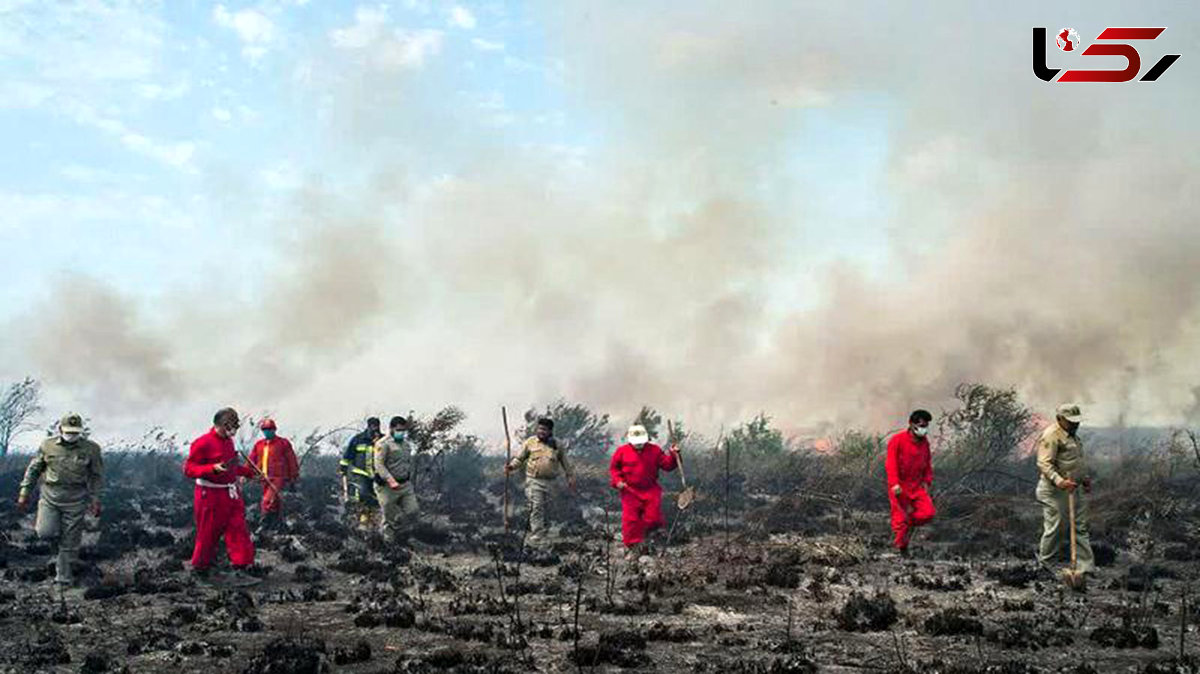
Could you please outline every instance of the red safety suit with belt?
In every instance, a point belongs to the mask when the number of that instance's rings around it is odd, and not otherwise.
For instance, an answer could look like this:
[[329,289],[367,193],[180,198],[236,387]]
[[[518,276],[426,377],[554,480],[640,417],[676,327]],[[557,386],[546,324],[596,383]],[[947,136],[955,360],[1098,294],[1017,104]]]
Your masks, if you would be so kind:
[[[196,539],[191,563],[194,569],[207,569],[212,563],[218,541],[223,536],[230,561],[236,568],[253,564],[255,550],[245,521],[245,507],[238,482],[238,477],[252,477],[256,474],[251,467],[240,463],[232,439],[219,437],[215,428],[191,443],[188,456],[183,467],[184,474],[196,481],[194,496],[194,516],[196,527]],[[225,471],[215,472],[214,466],[224,463]]]
[[298,478],[299,470],[296,456],[289,440],[277,436],[272,439],[261,439],[254,446],[248,458],[250,462],[257,467],[274,488],[264,484],[261,505],[261,513],[278,512],[281,504],[278,494],[291,482]]
[[[927,438],[916,438],[909,429],[893,435],[887,445],[886,466],[888,494],[891,507],[891,523],[894,534],[894,546],[900,550],[905,550],[911,537],[913,528],[927,523],[935,516],[936,511],[926,488],[931,484],[933,478],[929,442]],[[899,496],[894,492],[897,485],[901,488]]]
[[645,444],[640,451],[628,443],[619,447],[614,453],[610,463],[611,486],[615,488],[623,481],[627,486],[620,490],[622,509],[622,533],[624,546],[630,547],[641,543],[648,532],[663,526],[664,522],[661,507],[662,489],[658,482],[658,471],[673,471],[677,464],[675,454],[671,452],[664,452],[660,446],[652,443]]

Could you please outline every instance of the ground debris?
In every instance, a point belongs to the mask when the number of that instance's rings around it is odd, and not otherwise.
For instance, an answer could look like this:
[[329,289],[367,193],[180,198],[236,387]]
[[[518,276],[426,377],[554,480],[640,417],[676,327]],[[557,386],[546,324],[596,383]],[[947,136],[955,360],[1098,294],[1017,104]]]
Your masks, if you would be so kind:
[[881,591],[870,597],[855,592],[847,601],[837,613],[836,617],[839,627],[846,631],[856,632],[885,630],[897,621],[898,613],[895,602],[890,595]]

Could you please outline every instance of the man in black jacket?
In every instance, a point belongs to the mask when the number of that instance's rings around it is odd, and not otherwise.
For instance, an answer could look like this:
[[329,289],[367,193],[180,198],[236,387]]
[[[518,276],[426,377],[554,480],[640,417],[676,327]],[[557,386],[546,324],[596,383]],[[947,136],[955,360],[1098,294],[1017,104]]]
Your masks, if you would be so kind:
[[349,502],[354,503],[360,525],[368,529],[372,527],[378,506],[374,488],[374,443],[383,436],[380,429],[381,423],[377,417],[372,417],[367,420],[367,428],[353,437],[346,447],[339,465],[339,472],[346,480],[348,488],[347,498]]

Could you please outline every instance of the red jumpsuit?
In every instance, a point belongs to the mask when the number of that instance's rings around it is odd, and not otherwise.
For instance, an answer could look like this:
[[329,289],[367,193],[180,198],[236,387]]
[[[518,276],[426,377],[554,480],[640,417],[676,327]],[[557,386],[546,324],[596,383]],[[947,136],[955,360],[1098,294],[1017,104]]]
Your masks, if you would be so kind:
[[661,507],[662,490],[658,483],[658,470],[673,471],[677,464],[674,452],[665,452],[657,444],[647,443],[640,451],[630,444],[621,445],[614,453],[610,465],[611,484],[615,489],[622,480],[628,486],[620,492],[622,507],[622,532],[624,546],[630,547],[641,543],[648,532],[663,526],[664,522]]
[[[903,550],[907,548],[912,532],[912,528],[926,524],[935,516],[936,510],[925,488],[932,482],[930,446],[927,438],[915,438],[909,429],[894,435],[887,445],[886,466],[888,494],[891,506],[891,524],[895,535],[894,544],[897,549]],[[893,490],[898,484],[902,490],[898,497]]]
[[272,439],[261,439],[254,446],[248,458],[250,462],[258,468],[275,489],[273,489],[264,484],[261,506],[261,513],[279,512],[280,507],[279,494],[287,484],[298,478],[299,470],[296,457],[290,442],[284,438],[276,437]]
[[[194,495],[194,517],[196,525],[196,540],[191,563],[194,569],[207,569],[212,563],[218,541],[223,535],[231,564],[235,566],[247,566],[253,563],[255,550],[246,525],[244,504],[237,481],[238,477],[252,477],[256,474],[250,466],[239,464],[233,441],[228,438],[221,438],[214,429],[192,442],[183,469],[186,476],[197,480]],[[213,466],[224,462],[226,470],[214,473]],[[204,486],[202,481],[219,486]]]

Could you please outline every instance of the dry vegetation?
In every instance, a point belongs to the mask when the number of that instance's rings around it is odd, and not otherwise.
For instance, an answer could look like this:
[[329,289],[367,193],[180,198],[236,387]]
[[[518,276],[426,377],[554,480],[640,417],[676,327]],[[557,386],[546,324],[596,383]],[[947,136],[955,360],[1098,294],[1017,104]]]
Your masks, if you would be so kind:
[[[3,671],[163,671],[169,667],[216,672],[473,672],[654,670],[712,672],[1196,672],[1195,612],[1186,610],[1200,544],[1194,484],[1200,468],[1194,437],[1185,432],[1096,432],[1088,439],[1098,468],[1092,535],[1101,569],[1085,595],[1037,575],[1032,559],[1041,519],[1032,495],[1035,473],[1025,445],[1035,420],[1012,392],[967,385],[959,389],[959,407],[941,415],[935,447],[935,491],[940,517],[918,535],[913,559],[884,558],[889,540],[882,470],[883,437],[852,430],[835,438],[836,451],[823,454],[792,444],[762,416],[731,430],[721,445],[679,427],[689,476],[701,496],[684,514],[667,504],[669,521],[650,564],[638,572],[620,561],[618,501],[607,485],[605,456],[611,445],[605,417],[563,402],[550,409],[580,466],[578,494],[559,493],[551,515],[562,530],[550,551],[525,550],[520,535],[502,531],[500,457],[484,453],[481,441],[457,430],[463,416],[452,407],[420,420],[418,439],[427,452],[417,487],[426,519],[409,545],[388,547],[380,537],[356,534],[344,525],[333,475],[335,450],[347,431],[315,432],[295,443],[304,456],[300,487],[288,502],[285,529],[257,538],[262,585],[246,593],[194,585],[184,569],[191,550],[191,485],[181,476],[178,441],[157,429],[110,452],[104,519],[86,538],[84,584],[59,595],[46,580],[50,547],[32,537],[30,516],[18,516],[9,497],[0,502],[0,611]],[[15,494],[25,457],[0,458],[0,494]],[[648,408],[638,417],[655,432],[665,433],[662,415]],[[665,475],[670,502],[679,478]],[[528,411],[526,424],[547,410]]]

